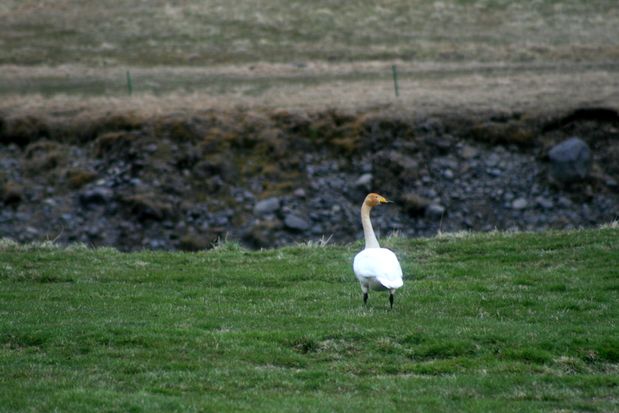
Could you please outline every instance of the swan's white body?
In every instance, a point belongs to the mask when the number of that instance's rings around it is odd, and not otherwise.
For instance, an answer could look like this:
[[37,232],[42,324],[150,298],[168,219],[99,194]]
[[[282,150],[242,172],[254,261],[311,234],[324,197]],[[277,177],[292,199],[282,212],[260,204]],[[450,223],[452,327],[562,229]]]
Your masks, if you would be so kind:
[[361,219],[363,227],[365,240],[365,249],[356,255],[353,262],[353,269],[357,279],[358,279],[364,296],[364,302],[367,302],[368,294],[368,289],[377,290],[389,290],[391,307],[393,305],[393,295],[395,290],[403,286],[402,273],[401,267],[395,254],[390,250],[385,248],[381,248],[373,230],[370,218],[370,214],[371,208],[382,203],[390,202],[383,197],[377,194],[372,193],[367,196],[361,208]]
[[383,290],[387,289],[392,290],[402,287],[403,283],[402,276],[402,271],[398,260],[396,256],[391,250],[384,248],[366,248],[355,256],[353,264],[353,269],[364,293],[369,289],[376,290]]

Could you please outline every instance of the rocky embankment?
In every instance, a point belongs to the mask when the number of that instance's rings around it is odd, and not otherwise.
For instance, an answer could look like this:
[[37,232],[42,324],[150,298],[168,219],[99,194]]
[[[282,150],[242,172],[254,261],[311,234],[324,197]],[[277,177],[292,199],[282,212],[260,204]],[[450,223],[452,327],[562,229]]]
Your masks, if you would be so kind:
[[589,108],[551,116],[517,114],[450,115],[401,119],[369,114],[346,114],[330,111],[311,113],[245,110],[161,115],[145,118],[129,114],[101,116],[87,121],[60,121],[45,117],[0,118],[0,235],[22,242],[48,240],[64,243],[80,242],[95,246],[113,246],[123,250],[149,249],[194,250],[209,248],[219,237],[237,240],[248,247],[259,248],[330,238],[335,242],[347,242],[362,238],[358,215],[359,205],[367,191],[377,191],[397,202],[372,213],[376,229],[383,236],[395,231],[407,236],[431,235],[439,231],[537,230],[592,226],[618,219],[619,211],[619,115],[613,109]]

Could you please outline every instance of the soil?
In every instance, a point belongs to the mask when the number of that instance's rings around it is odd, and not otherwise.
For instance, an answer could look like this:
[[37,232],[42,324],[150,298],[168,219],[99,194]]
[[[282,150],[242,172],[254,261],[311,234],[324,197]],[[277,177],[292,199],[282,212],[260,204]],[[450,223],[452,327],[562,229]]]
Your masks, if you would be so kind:
[[[220,239],[237,240],[249,248],[265,248],[329,238],[333,242],[349,242],[362,238],[357,209],[368,191],[377,191],[396,202],[373,212],[374,227],[382,237],[394,232],[408,236],[427,236],[442,231],[540,230],[595,226],[615,220],[619,215],[619,116],[613,107],[585,106],[566,111],[545,112],[509,111],[446,112],[393,117],[367,109],[355,111],[234,108],[144,115],[116,112],[93,118],[59,122],[50,117],[27,114],[0,117],[0,236],[23,242],[50,240],[63,244],[79,242],[94,246],[112,246],[126,251],[142,249],[197,250],[209,248]],[[559,182],[549,174],[548,150],[554,145],[574,135],[588,143],[592,154],[592,168],[587,178],[574,182]]]

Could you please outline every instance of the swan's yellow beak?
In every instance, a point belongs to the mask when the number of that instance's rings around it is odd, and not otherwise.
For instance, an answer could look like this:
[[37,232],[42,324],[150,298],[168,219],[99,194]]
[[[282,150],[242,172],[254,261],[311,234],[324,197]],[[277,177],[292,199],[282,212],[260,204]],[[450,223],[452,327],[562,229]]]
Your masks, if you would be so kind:
[[371,193],[369,194],[368,194],[364,202],[364,204],[370,207],[374,207],[383,204],[391,203],[391,201],[390,201],[381,195],[380,195],[376,193]]

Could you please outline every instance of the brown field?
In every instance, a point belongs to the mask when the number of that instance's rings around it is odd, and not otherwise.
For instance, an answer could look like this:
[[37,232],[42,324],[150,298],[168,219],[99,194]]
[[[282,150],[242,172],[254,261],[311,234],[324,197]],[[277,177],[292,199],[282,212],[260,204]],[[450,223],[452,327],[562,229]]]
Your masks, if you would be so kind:
[[[403,1],[359,2],[343,5],[324,0],[312,2],[273,0],[265,2],[242,2],[233,6],[227,2],[190,0],[137,2],[125,1],[25,1],[4,1],[0,7],[0,113],[7,117],[29,114],[56,117],[132,111],[148,115],[168,112],[197,111],[212,108],[256,107],[312,110],[377,111],[392,115],[446,112],[562,111],[584,106],[619,106],[619,5],[616,1],[532,0],[515,2],[496,0]],[[395,98],[391,69],[392,63],[398,66],[401,97]],[[133,95],[128,97],[126,73],[131,72]]]
[[[205,90],[192,92],[170,91],[164,94],[149,92],[138,92],[130,96],[118,94],[106,95],[92,95],[62,94],[44,95],[39,93],[6,95],[0,102],[0,113],[9,118],[28,114],[68,120],[77,116],[92,116],[131,112],[143,117],[180,112],[195,113],[214,108],[224,110],[239,108],[272,110],[276,109],[318,111],[328,109],[357,112],[371,112],[394,116],[422,115],[454,113],[464,115],[468,113],[507,112],[546,113],[563,112],[580,107],[604,107],[619,108],[619,78],[616,66],[590,68],[554,67],[527,68],[517,67],[486,67],[454,68],[449,65],[429,67],[401,64],[400,97],[395,98],[392,79],[387,75],[381,77],[379,73],[389,73],[390,65],[356,63],[369,72],[367,79],[346,79],[346,68],[328,65],[310,69],[319,80],[308,86],[298,74],[276,65],[271,66],[281,82],[238,71],[233,77],[238,86],[218,93]],[[136,73],[144,77],[161,75],[162,70],[166,73],[185,77],[216,76],[213,71],[201,72],[196,69],[177,68],[173,69],[138,69]],[[252,83],[270,82],[259,94],[246,93]],[[30,78],[35,79],[47,70],[39,69]],[[87,73],[91,70],[70,68],[75,73]],[[268,71],[270,65],[263,64],[261,70]],[[105,72],[96,72],[102,77],[111,76]]]

